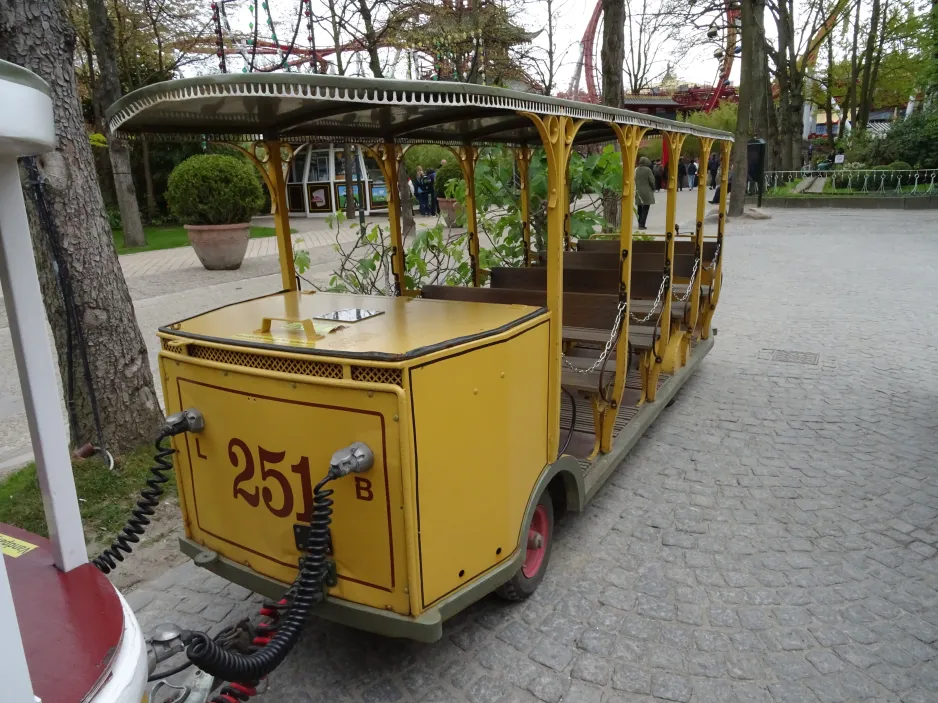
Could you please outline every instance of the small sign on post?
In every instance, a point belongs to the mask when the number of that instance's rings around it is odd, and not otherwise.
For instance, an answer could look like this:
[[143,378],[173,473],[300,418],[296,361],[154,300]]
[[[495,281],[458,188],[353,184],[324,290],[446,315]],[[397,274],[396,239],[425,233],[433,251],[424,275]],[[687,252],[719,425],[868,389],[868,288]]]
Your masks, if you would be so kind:
[[845,155],[843,154],[837,154],[834,159],[834,163],[837,164],[843,164],[845,161]]

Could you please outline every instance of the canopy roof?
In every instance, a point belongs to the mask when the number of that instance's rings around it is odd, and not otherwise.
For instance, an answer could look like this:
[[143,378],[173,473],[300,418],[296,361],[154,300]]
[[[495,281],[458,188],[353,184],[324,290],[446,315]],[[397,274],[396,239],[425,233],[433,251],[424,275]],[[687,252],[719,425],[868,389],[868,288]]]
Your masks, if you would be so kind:
[[539,145],[540,138],[531,120],[517,113],[521,111],[590,120],[578,133],[576,143],[606,142],[615,139],[608,122],[731,140],[732,134],[625,110],[473,84],[343,77],[319,74],[254,74],[218,75],[162,82],[139,89],[118,100],[106,113],[111,131],[123,136],[143,135],[198,140],[254,141],[272,137],[291,142],[328,141],[476,144]]

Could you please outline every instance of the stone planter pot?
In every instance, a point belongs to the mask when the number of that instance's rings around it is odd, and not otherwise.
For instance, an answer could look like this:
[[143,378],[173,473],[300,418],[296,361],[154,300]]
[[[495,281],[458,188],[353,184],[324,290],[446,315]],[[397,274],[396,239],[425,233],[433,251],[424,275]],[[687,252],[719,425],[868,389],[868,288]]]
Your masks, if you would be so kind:
[[455,227],[459,218],[463,212],[463,208],[457,199],[443,198],[438,198],[437,200],[440,212],[443,215],[445,223],[448,227]]
[[205,268],[209,270],[237,270],[241,265],[247,249],[250,232],[250,223],[240,223],[238,224],[208,225],[185,225],[189,240],[198,257]]

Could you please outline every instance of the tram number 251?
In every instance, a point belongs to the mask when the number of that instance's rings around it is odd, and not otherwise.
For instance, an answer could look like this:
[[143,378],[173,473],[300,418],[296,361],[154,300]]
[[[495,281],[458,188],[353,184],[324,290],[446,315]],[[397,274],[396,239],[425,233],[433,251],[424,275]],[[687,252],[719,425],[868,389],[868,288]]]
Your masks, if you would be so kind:
[[[241,471],[234,477],[232,490],[235,499],[242,499],[253,508],[258,508],[262,500],[268,511],[277,518],[285,518],[294,512],[295,501],[292,485],[286,474],[272,466],[282,463],[286,456],[286,451],[272,451],[257,445],[257,462],[247,443],[238,438],[232,438],[228,444],[228,456],[232,467]],[[290,465],[290,472],[299,476],[302,506],[295,516],[298,522],[309,523],[313,501],[313,488],[309,458],[302,455],[297,463]],[[354,476],[356,499],[371,502],[374,498],[371,480],[363,477]],[[254,482],[257,465],[259,468],[262,487],[258,487]],[[277,497],[268,483],[277,486]]]

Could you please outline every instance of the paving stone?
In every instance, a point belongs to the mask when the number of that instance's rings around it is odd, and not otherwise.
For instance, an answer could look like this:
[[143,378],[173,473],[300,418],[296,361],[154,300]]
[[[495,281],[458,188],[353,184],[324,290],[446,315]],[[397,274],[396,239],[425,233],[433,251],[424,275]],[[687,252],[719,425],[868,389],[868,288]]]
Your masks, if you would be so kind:
[[611,684],[614,689],[639,694],[646,694],[650,693],[650,673],[647,669],[626,665],[617,665],[614,670],[612,676]]
[[575,649],[563,645],[550,639],[544,638],[533,650],[530,655],[533,660],[557,671],[563,671],[570,663],[576,654]]
[[817,650],[806,653],[805,657],[818,671],[821,674],[831,674],[843,670],[846,666],[843,660],[842,660],[829,650]]
[[537,698],[548,703],[558,703],[562,698],[567,687],[568,679],[554,672],[547,669],[542,669],[531,681],[528,685],[528,690]]
[[726,656],[725,661],[727,673],[734,679],[750,680],[761,679],[764,675],[764,671],[761,657],[755,654],[744,652],[729,652]]
[[780,680],[786,681],[799,680],[811,676],[815,674],[815,669],[801,656],[797,654],[783,653],[767,653],[764,658],[765,666]]
[[693,691],[690,681],[687,677],[661,672],[654,672],[652,675],[652,692],[655,697],[670,701],[677,701],[681,703],[686,703],[689,701]]
[[636,615],[631,615],[624,618],[621,628],[621,633],[631,638],[639,640],[649,640],[654,639],[657,635],[659,626],[654,620]]
[[732,682],[706,679],[696,679],[692,681],[694,703],[735,703],[738,699],[734,688]]
[[589,682],[603,687],[610,679],[612,666],[610,662],[607,658],[587,653],[581,653],[578,657],[573,667],[572,674],[574,678]]
[[563,698],[563,703],[602,703],[603,689],[580,681],[573,681],[570,687]]

